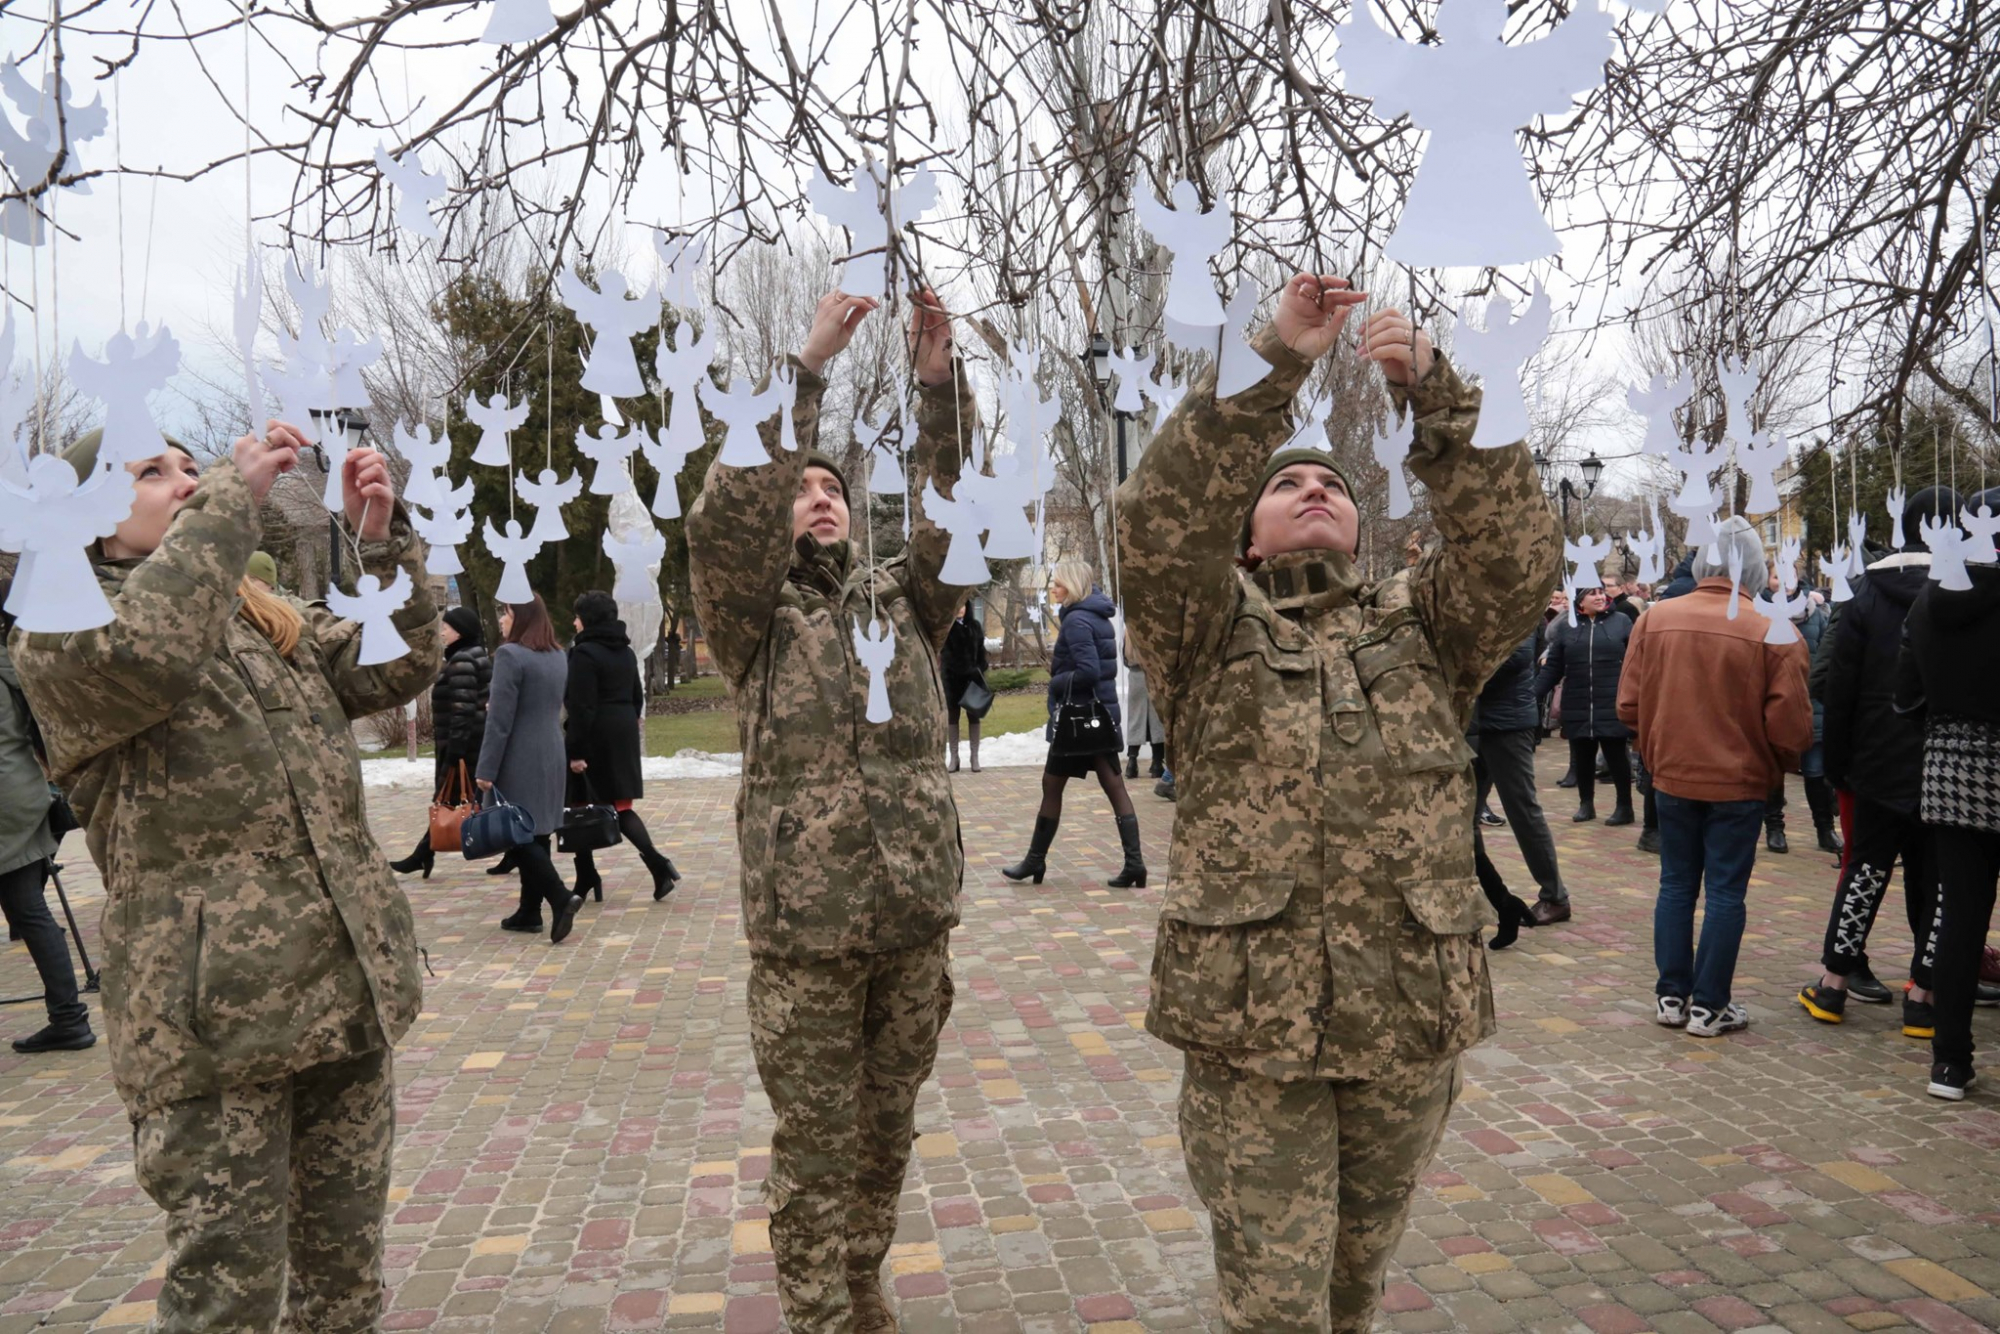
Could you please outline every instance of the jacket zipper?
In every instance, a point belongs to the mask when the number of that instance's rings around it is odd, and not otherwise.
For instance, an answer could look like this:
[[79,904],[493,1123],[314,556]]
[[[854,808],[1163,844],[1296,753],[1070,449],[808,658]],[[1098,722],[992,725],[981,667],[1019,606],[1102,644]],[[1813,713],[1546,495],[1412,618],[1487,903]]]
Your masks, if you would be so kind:
[[1595,737],[1595,698],[1594,654],[1595,634],[1598,622],[1598,618],[1591,618],[1587,650],[1587,692],[1589,716],[1588,725],[1590,729],[1589,735]]

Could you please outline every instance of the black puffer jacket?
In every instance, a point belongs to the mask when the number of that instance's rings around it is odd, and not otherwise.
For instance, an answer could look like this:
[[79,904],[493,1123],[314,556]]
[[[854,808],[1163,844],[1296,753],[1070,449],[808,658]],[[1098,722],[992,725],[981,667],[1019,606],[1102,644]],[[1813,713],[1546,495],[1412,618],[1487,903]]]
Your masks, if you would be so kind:
[[964,682],[986,671],[988,662],[983,625],[978,618],[962,614],[953,621],[940,657],[942,676],[949,682]]
[[1617,718],[1616,704],[1624,654],[1633,622],[1622,614],[1608,610],[1593,617],[1579,615],[1573,628],[1565,615],[1550,623],[1548,653],[1534,686],[1537,698],[1547,695],[1559,681],[1563,684],[1560,719],[1563,738],[1629,738],[1630,732]]
[[469,764],[476,762],[483,738],[492,671],[491,657],[482,645],[460,642],[449,651],[430,696],[435,752],[440,770],[462,758]]
[[1535,662],[1544,633],[1539,627],[1527,636],[1491,676],[1477,698],[1468,734],[1535,729],[1539,722],[1535,688]]
[[611,620],[578,631],[570,650],[565,705],[566,714],[565,737],[568,759],[586,761],[586,777],[571,783],[571,799],[576,802],[586,796],[598,802],[637,800],[643,796],[640,711],[643,688],[638,663],[622,620]]
[[1929,583],[1928,555],[1905,552],[1871,566],[1833,624],[1825,682],[1823,734],[1825,777],[1836,787],[1908,814],[1917,810],[1921,772],[1923,728],[1920,718],[1898,713],[1894,707],[1898,662],[1905,622],[1913,602]]
[[1906,620],[1900,656],[1897,709],[1905,714],[1928,712],[1935,717],[1968,719],[2000,725],[2000,693],[1992,688],[1993,664],[2000,659],[2000,568],[1974,564],[1967,569],[1973,588],[1956,592],[1931,583],[1914,601]]
[[1050,719],[1048,730],[1051,739],[1058,707],[1066,701],[1082,703],[1094,696],[1106,708],[1115,729],[1123,731],[1115,679],[1120,669],[1112,618],[1116,608],[1102,592],[1095,589],[1087,596],[1063,606],[1058,637],[1051,658],[1048,700]]

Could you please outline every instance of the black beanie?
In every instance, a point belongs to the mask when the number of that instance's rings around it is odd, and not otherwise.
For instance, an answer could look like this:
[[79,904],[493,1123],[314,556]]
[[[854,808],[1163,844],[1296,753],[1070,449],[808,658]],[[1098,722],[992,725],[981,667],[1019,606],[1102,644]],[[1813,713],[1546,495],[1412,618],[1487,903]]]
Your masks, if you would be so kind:
[[453,607],[444,612],[442,620],[459,634],[461,643],[477,646],[483,645],[483,629],[480,619],[471,608],[462,605]]

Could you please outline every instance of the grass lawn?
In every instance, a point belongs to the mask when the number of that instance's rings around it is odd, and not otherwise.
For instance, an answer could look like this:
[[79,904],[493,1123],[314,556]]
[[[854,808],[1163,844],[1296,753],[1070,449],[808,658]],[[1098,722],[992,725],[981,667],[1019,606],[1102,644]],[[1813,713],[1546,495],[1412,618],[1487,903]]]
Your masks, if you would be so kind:
[[[712,753],[733,753],[739,749],[736,713],[725,705],[712,711],[671,715],[657,715],[647,718],[647,755],[671,755],[685,748]],[[1045,696],[1039,689],[1023,693],[998,695],[983,725],[983,735],[995,735],[1041,728],[1046,718]],[[712,687],[716,697],[722,695],[719,679],[703,678],[675,691],[677,697],[698,687]]]

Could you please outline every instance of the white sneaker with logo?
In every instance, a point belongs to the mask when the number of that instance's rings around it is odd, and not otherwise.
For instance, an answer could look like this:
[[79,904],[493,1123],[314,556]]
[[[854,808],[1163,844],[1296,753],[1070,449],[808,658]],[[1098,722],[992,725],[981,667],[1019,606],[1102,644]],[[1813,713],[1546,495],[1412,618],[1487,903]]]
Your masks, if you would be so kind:
[[1751,1017],[1740,1003],[1731,1002],[1719,1013],[1698,1005],[1689,1006],[1686,1028],[1688,1034],[1699,1037],[1714,1037],[1748,1028]]
[[1658,996],[1656,1000],[1656,1021],[1659,1025],[1671,1028],[1682,1028],[1688,1024],[1688,1010],[1686,998],[1670,996]]

